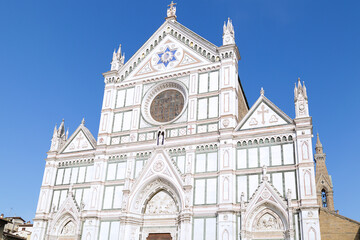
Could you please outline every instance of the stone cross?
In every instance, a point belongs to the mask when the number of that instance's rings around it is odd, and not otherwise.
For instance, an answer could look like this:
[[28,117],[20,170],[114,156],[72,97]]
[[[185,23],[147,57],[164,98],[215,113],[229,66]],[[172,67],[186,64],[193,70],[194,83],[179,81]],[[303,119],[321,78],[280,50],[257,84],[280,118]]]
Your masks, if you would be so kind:
[[265,107],[263,104],[261,107],[261,112],[260,109],[257,113],[262,115],[262,124],[265,124],[265,120],[264,117],[265,113],[268,113],[269,111],[267,108],[265,111]]
[[83,137],[80,131],[78,138],[77,136],[78,145],[77,148],[80,148],[80,144],[82,139],[83,139]]
[[172,2],[174,1],[172,1],[170,5],[168,5],[170,8],[170,10],[173,10],[173,6],[177,4]]
[[190,126],[189,124],[188,129],[190,132],[190,134],[192,134],[192,130],[194,130],[194,129],[191,124]]

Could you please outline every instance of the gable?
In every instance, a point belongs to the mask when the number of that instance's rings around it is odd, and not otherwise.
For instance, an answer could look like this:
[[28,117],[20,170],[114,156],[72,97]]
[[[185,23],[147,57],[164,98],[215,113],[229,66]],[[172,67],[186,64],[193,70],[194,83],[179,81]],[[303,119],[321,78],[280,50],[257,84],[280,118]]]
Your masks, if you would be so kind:
[[70,138],[70,142],[68,143],[63,151],[63,153],[75,152],[80,151],[90,150],[94,149],[94,148],[82,129],[71,139]]
[[207,59],[187,46],[177,39],[170,35],[165,37],[163,41],[151,51],[151,52],[137,68],[129,76],[129,78],[133,77],[135,78],[140,76],[160,74],[164,72],[175,70],[179,70],[186,67],[207,64],[212,63]]
[[292,119],[284,113],[265,97],[262,95],[252,107],[240,123],[236,129],[239,130],[244,130],[256,128],[268,127],[280,125],[288,124],[292,123]]
[[130,77],[134,77],[160,70],[155,68],[154,63],[150,61],[153,55],[158,56],[162,51],[157,50],[159,45],[167,45],[166,41],[170,39],[180,45],[181,45],[183,50],[187,52],[183,54],[183,60],[181,56],[178,66],[187,66],[190,64],[195,64],[197,59],[208,63],[212,63],[218,60],[219,55],[217,51],[217,46],[208,41],[179,23],[170,21],[165,21],[129,60],[115,73],[114,71],[110,71],[103,74],[105,77],[116,74],[117,78],[116,82],[125,81]]

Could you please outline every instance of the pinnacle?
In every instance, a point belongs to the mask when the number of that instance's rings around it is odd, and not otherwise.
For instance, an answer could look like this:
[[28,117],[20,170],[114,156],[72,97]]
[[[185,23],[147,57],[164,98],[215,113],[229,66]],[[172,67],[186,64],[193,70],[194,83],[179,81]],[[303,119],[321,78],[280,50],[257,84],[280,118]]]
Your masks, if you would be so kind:
[[265,92],[263,88],[262,86],[260,92],[261,96],[264,96],[264,92]]

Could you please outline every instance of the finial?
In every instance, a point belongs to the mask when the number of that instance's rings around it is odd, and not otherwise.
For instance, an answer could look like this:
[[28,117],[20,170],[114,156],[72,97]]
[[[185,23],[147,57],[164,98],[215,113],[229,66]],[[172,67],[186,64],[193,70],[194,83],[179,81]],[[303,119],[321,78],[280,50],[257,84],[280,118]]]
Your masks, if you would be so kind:
[[167,9],[167,18],[165,19],[172,19],[176,20],[176,7],[173,6],[177,4],[175,3],[172,1],[171,1],[170,5],[167,5],[171,8]]
[[81,125],[84,125],[85,123],[85,119],[83,118],[81,122]]
[[291,203],[292,193],[291,189],[289,188],[287,192],[287,199],[289,205]]
[[268,181],[267,172],[267,166],[265,165],[263,165],[262,170],[262,174],[263,176],[262,177],[263,181]]
[[73,183],[71,183],[69,187],[68,193],[68,197],[69,195],[73,195],[73,190],[72,192],[73,188]]
[[260,92],[261,96],[264,96],[264,90],[262,86]]

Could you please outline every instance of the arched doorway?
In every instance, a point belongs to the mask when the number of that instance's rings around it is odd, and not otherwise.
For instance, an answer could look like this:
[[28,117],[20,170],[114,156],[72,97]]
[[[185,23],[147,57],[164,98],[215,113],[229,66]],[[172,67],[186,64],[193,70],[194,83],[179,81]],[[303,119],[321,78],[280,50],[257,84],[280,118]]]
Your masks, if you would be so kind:
[[173,240],[177,239],[178,226],[178,222],[179,206],[176,196],[174,196],[174,192],[170,191],[170,192],[166,189],[159,189],[153,194],[149,195],[148,199],[145,203],[143,211],[143,215],[142,238],[144,240]]
[[252,234],[253,238],[251,239],[285,239],[285,229],[284,224],[282,220],[277,213],[276,213],[270,209],[264,209],[264,210],[258,213],[253,222],[252,229]]

